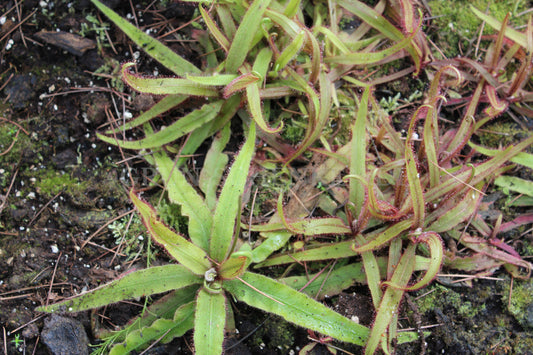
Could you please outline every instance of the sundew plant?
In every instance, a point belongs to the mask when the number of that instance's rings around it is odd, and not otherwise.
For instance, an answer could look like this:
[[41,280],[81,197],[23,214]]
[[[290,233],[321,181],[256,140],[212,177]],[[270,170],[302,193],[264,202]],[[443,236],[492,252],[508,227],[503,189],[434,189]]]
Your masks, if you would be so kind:
[[[342,0],[319,3],[304,1],[199,2],[198,11],[204,30],[195,32],[204,54],[198,66],[186,60],[97,1],[92,2],[140,48],[174,73],[176,77],[152,77],[135,72],[135,63],[124,63],[121,71],[124,82],[134,90],[160,97],[156,104],[129,122],[97,134],[101,139],[118,147],[142,152],[147,162],[156,168],[165,193],[188,220],[187,232],[180,235],[164,224],[155,203],[133,186],[129,195],[151,237],[176,263],[135,271],[94,290],[38,309],[45,312],[78,312],[137,297],[164,294],[122,330],[109,335],[105,344],[114,355],[145,348],[155,341],[169,342],[193,329],[194,349],[199,354],[222,354],[226,332],[234,329],[232,301],[237,308],[241,302],[340,341],[363,346],[365,354],[393,353],[397,345],[427,336],[427,332],[402,331],[399,321],[404,294],[421,289],[447,270],[489,274],[502,266],[515,278],[529,278],[532,265],[498,237],[498,233],[531,220],[517,217],[514,224],[487,223],[479,213],[482,200],[495,178],[503,184],[511,178],[516,192],[527,193],[528,180],[507,176],[514,165],[533,169],[533,157],[527,151],[533,142],[533,135],[502,149],[487,149],[474,142],[483,126],[510,111],[531,116],[532,86],[533,25],[531,17],[522,33],[508,27],[509,14],[502,23],[472,7],[467,9],[500,32],[489,41],[482,61],[465,58],[434,61],[423,30],[423,16],[410,0],[380,1],[373,7],[356,0]],[[246,219],[243,209],[252,209],[244,196],[253,179],[252,173],[268,174],[280,170],[296,183],[294,189],[279,192],[273,217]],[[404,130],[393,119],[397,105],[385,112],[374,95],[378,85],[414,75],[429,77],[422,101],[412,96],[412,110],[403,118]],[[367,285],[375,315],[372,324],[364,326],[342,316],[319,302],[326,296],[336,295],[355,285]],[[197,182],[187,179],[183,163],[204,144],[209,146]],[[304,129],[298,145],[283,141],[287,118],[297,117]],[[163,128],[156,119],[175,107],[186,113]],[[455,125],[442,120],[442,107],[463,107]],[[270,267],[287,267],[279,280],[265,275]],[[341,24],[356,17],[361,24],[348,32]],[[379,68],[396,62],[400,68],[389,74],[380,73]],[[232,164],[227,151],[232,141],[238,144]],[[330,128],[340,126],[338,137]],[[512,63],[518,69],[512,73],[508,66]]]

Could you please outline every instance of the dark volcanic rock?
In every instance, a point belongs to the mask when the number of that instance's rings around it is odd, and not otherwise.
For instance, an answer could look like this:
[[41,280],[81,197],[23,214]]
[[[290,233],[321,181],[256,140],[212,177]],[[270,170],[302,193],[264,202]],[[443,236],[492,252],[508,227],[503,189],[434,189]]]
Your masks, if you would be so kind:
[[50,318],[46,319],[44,328],[41,334],[43,341],[54,355],[88,355],[88,348],[89,342],[88,337],[81,323],[77,320],[53,314]]

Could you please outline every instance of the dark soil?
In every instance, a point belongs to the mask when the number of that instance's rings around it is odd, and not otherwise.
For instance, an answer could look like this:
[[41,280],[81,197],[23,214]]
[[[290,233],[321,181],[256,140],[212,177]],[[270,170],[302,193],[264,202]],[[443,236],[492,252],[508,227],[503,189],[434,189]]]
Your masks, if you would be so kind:
[[[118,253],[117,244],[108,229],[98,230],[106,223],[131,209],[127,194],[130,183],[122,159],[131,158],[133,180],[141,187],[148,182],[149,171],[141,159],[122,155],[118,150],[99,141],[94,134],[107,120],[106,110],[120,113],[124,109],[134,114],[146,107],[142,100],[121,101],[120,83],[113,66],[132,58],[137,48],[113,26],[110,32],[115,48],[101,47],[95,31],[86,31],[89,42],[77,48],[71,39],[61,45],[46,43],[37,33],[43,30],[78,34],[85,28],[92,28],[88,15],[105,20],[88,1],[25,1],[15,10],[15,1],[0,1],[0,9],[11,10],[0,27],[0,324],[0,346],[9,354],[56,354],[68,352],[50,349],[65,346],[65,341],[79,339],[68,347],[69,354],[90,352],[84,339],[86,333],[91,344],[97,343],[95,323],[111,329],[138,314],[143,302],[114,305],[102,310],[67,316],[71,320],[38,313],[34,310],[37,306],[54,302],[109,281],[131,268],[145,265],[142,257],[132,263],[125,254]],[[422,311],[418,302],[404,302],[401,326],[405,328],[435,325],[426,341],[398,347],[398,354],[416,354],[425,350],[427,354],[533,353],[533,334],[507,312],[507,306],[502,300],[509,291],[507,275],[502,274],[506,281],[475,282],[473,287],[463,286],[437,291],[444,296]],[[309,343],[307,332],[275,317],[239,305],[234,306],[238,334],[227,341],[228,354],[293,354]],[[363,288],[355,288],[325,302],[348,317],[357,316],[363,324],[370,325],[373,316],[369,311],[369,298]],[[172,2],[166,7],[142,12],[145,2],[136,9],[138,25],[147,26],[163,18],[170,19],[175,28],[190,20],[194,7]],[[150,354],[188,353],[193,335],[188,334],[181,339],[150,349]],[[198,60],[194,45],[171,44],[173,49],[192,61]],[[141,71],[149,72],[161,67],[141,54],[139,60]],[[116,10],[125,17],[131,11],[128,2],[113,1]],[[355,354],[361,353],[361,348],[344,344],[335,344]],[[328,353],[323,345],[314,348],[314,354]],[[106,72],[101,75],[92,74],[105,64]],[[66,327],[72,332],[59,338]],[[467,301],[471,308],[463,308]]]

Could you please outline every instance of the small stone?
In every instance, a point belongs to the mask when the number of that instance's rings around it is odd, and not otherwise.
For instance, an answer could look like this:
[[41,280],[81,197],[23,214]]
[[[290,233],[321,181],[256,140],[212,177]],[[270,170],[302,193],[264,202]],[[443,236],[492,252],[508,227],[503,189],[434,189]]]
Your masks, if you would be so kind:
[[77,320],[52,314],[53,315],[45,320],[45,325],[41,335],[43,341],[48,347],[52,354],[57,355],[88,355],[89,343],[88,337],[81,323]]

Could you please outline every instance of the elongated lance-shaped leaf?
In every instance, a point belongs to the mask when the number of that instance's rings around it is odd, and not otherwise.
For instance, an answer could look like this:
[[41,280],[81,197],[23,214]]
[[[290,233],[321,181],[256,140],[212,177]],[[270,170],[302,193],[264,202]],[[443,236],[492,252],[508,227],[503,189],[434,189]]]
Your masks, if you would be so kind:
[[389,227],[384,231],[378,234],[375,238],[371,239],[365,244],[358,246],[353,245],[352,248],[355,252],[362,253],[364,252],[378,249],[384,246],[390,241],[411,227],[413,223],[413,219],[411,218],[396,223]]
[[146,134],[145,138],[136,141],[120,140],[116,140],[114,137],[97,134],[100,139],[111,144],[116,144],[121,147],[127,149],[151,149],[161,147],[178,139],[215,119],[222,108],[223,103],[222,99],[203,106],[182,117],[169,126],[155,133]]
[[283,127],[283,122],[280,122],[279,126],[275,128],[269,127],[264,117],[262,108],[260,94],[259,83],[254,83],[246,87],[246,93],[247,103],[248,109],[253,119],[260,129],[266,132],[271,133],[276,133],[280,131]]
[[[511,162],[525,166],[533,170],[533,155],[524,152],[520,152],[510,159]],[[477,145],[469,141],[468,144],[470,146],[480,153],[491,157],[501,152],[500,150],[487,148]]]
[[226,53],[229,49],[230,43],[228,39],[220,30],[215,22],[210,16],[208,12],[200,4],[199,9],[202,17],[208,28],[210,34],[215,38],[218,43],[223,49]]
[[[367,284],[371,293],[372,298],[374,306],[377,309],[381,300],[382,295],[381,286],[381,274],[380,269],[373,251],[367,251],[362,253],[362,258],[365,272],[365,276]],[[364,244],[365,240],[362,235],[358,235],[354,238],[356,243]]]
[[[295,234],[302,234],[308,236],[314,236],[328,234],[334,234],[339,235],[351,233],[351,228],[344,223],[339,217],[325,217],[323,218],[308,218],[293,222],[291,221],[287,221],[290,230]],[[285,223],[271,223],[263,225],[254,225],[250,230],[258,232],[267,232],[278,231],[287,229]]]
[[187,155],[193,155],[206,139],[222,129],[231,119],[237,112],[239,108],[241,99],[240,96],[236,95],[224,101],[224,102],[220,111],[214,119],[205,125],[203,125],[191,132],[181,149],[181,153],[182,157],[178,158],[176,165],[181,166],[185,163],[188,158]]
[[[386,229],[371,233],[366,236],[367,243],[359,246],[354,244],[354,240],[350,240],[332,244],[328,243],[321,244],[321,246],[303,251],[287,254],[275,255],[256,265],[256,267],[263,267],[291,263],[298,261],[312,261],[332,259],[345,258],[357,255],[369,251],[375,250],[383,247],[393,239],[397,237],[403,232],[409,229],[413,223],[411,218],[397,223],[391,226]],[[282,232],[277,232],[284,236]]]
[[262,76],[255,72],[246,73],[241,75],[237,77],[233,80],[224,88],[223,93],[223,98],[227,98],[238,92],[245,90],[248,86],[253,85],[258,82],[262,80]]
[[203,85],[197,82],[186,79],[179,78],[151,77],[144,77],[140,75],[131,73],[129,68],[136,64],[130,62],[122,65],[122,75],[123,81],[135,90],[144,93],[159,95],[183,95],[209,97],[216,97],[220,96],[219,90],[209,85]]
[[161,151],[153,154],[157,168],[163,179],[167,188],[169,199],[174,203],[181,205],[183,215],[189,217],[189,223],[188,227],[189,235],[194,244],[205,250],[209,250],[209,241],[212,223],[212,213],[202,198],[188,182],[185,177],[175,165],[173,160],[168,157],[165,152]]
[[[359,1],[353,0],[339,0],[336,2],[347,10],[360,18],[369,25],[377,30],[384,35],[393,40],[399,42],[413,36],[409,41],[412,41],[416,32],[414,32],[408,37],[372,8]],[[421,60],[420,56],[414,43],[411,45],[407,45],[405,49],[407,50],[413,59],[417,68],[417,72],[420,70]]]
[[[125,123],[124,125],[120,126],[120,130],[126,130],[140,126],[145,123],[178,105],[187,99],[187,95],[168,95],[162,99],[149,109],[134,119]],[[108,130],[104,133],[108,134],[112,134],[115,130]]]
[[[482,12],[472,5],[470,7],[474,14],[493,28],[498,31],[502,28],[502,23],[493,17]],[[505,36],[512,40],[516,42],[525,48],[528,48],[526,34],[520,32],[513,29],[509,27],[505,27]]]
[[[392,287],[388,287],[384,293],[371,332],[370,336],[366,345],[365,354],[371,355],[375,353],[379,344],[386,335],[387,330],[393,317],[398,311],[399,304],[404,293],[404,291],[400,289]],[[406,286],[408,283],[414,270],[415,244],[410,244],[405,251],[390,281],[396,285]]]
[[126,338],[133,329],[143,329],[144,327],[148,327],[158,319],[167,319],[172,320],[175,316],[176,310],[180,307],[194,300],[198,291],[202,284],[197,284],[174,290],[150,304],[142,314],[132,319],[119,331],[102,331],[98,338],[105,339],[111,337],[117,344],[125,341]]
[[324,58],[324,62],[329,63],[341,64],[346,65],[369,65],[374,64],[406,48],[409,44],[412,38],[410,37],[406,37],[394,45],[388,48],[381,51],[375,52],[355,52],[329,57]]
[[364,346],[369,333],[369,329],[344,317],[320,303],[312,299],[306,295],[295,290],[290,287],[262,275],[246,272],[241,278],[224,281],[223,288],[229,292],[238,300],[265,311],[279,315],[288,321],[298,325],[344,341]]
[[[351,128],[352,133],[350,163],[350,174],[357,176],[366,176],[366,140],[366,119],[368,112],[368,101],[370,93],[370,87],[366,87],[359,103],[356,119]],[[355,206],[355,217],[359,216],[365,200],[365,186],[357,179],[350,179],[349,184],[349,196],[350,200]]]
[[[504,150],[499,152],[493,156],[493,158],[483,163],[476,166],[476,173],[470,184],[476,184],[493,175],[495,170],[499,169],[505,163],[510,160],[533,143],[533,136],[532,136],[514,146],[510,146]],[[439,198],[447,194],[456,188],[459,181],[466,181],[471,173],[470,169],[454,176],[442,181],[441,185],[426,192],[425,199],[427,203],[431,203],[435,201]]]
[[108,355],[124,355],[129,354],[133,351],[142,349],[146,347],[152,342],[162,338],[161,343],[168,343],[174,338],[181,336],[194,327],[194,318],[195,302],[190,302],[177,308],[172,319],[156,319],[151,325],[136,329],[128,333],[124,342],[113,347]]
[[278,71],[283,69],[290,61],[293,58],[299,53],[301,49],[304,44],[306,36],[306,32],[302,29],[292,40],[275,61],[273,70],[277,72]]
[[270,256],[274,251],[278,250],[284,246],[288,242],[293,233],[281,231],[275,232],[269,232],[266,240],[262,242],[262,244],[252,250],[252,258],[254,263],[258,263],[262,262]]
[[203,279],[195,275],[182,265],[170,264],[163,266],[153,267],[129,273],[118,279],[97,288],[52,305],[38,307],[37,310],[43,312],[78,312],[99,307],[129,299],[160,293],[171,290],[183,288],[193,284],[202,283]]
[[[313,274],[301,276],[292,276],[280,279],[278,281],[304,293],[313,298],[320,300],[327,296],[330,297],[338,294],[356,284],[365,284],[367,281],[367,270],[361,261],[336,268],[332,271],[327,270],[319,274]],[[429,259],[418,255],[415,258],[415,271],[427,270],[429,265]],[[388,262],[388,257],[375,257],[380,275],[385,275]]]
[[533,182],[529,180],[522,179],[518,177],[512,176],[500,176],[495,179],[494,184],[502,189],[519,193],[519,194],[526,195],[533,197]]
[[[438,209],[427,216],[426,221],[428,225],[426,229],[437,233],[441,233],[453,229],[459,224],[467,220],[476,212],[482,196],[479,189],[483,183],[476,185],[477,189],[472,189],[463,194],[463,198],[451,208],[447,208],[443,207],[446,213],[443,213]],[[453,203],[453,200],[449,203]]]
[[205,196],[205,201],[210,210],[214,210],[216,205],[217,199],[216,193],[222,177],[225,168],[228,162],[228,156],[222,152],[229,140],[231,133],[229,123],[224,128],[215,138],[206,156],[199,180],[199,185]]
[[409,144],[407,144],[406,153],[406,173],[413,205],[414,218],[414,223],[413,228],[417,228],[422,227],[425,219],[425,206],[423,193],[420,181],[420,176],[418,172],[417,166],[414,154]]
[[254,152],[256,132],[255,124],[251,121],[247,139],[231,168],[221,192],[214,216],[210,244],[210,257],[217,261],[221,262],[226,258],[229,253],[235,231],[235,222],[241,211],[240,201],[248,175],[251,161]]
[[333,84],[327,77],[325,73],[321,71],[319,76],[320,94],[320,98],[310,85],[302,80],[302,78],[293,70],[288,67],[286,69],[293,78],[298,82],[309,97],[309,104],[308,108],[310,112],[309,114],[310,118],[304,139],[295,152],[286,160],[285,164],[289,164],[293,160],[300,155],[319,138],[325,125],[328,121],[332,103]]
[[422,278],[414,284],[410,286],[396,285],[386,282],[382,284],[401,289],[405,291],[410,291],[417,290],[428,285],[437,275],[440,272],[444,256],[444,246],[442,240],[438,234],[434,232],[422,232],[422,233],[412,238],[413,243],[423,243],[427,245],[430,253],[429,264],[426,272]]
[[162,64],[177,75],[182,76],[188,73],[200,73],[201,71],[191,63],[184,59],[176,53],[156,39],[148,35],[121,17],[111,9],[104,5],[99,1],[95,0],[91,0],[96,7],[101,11],[123,31],[126,35],[149,55]]
[[261,19],[266,9],[270,3],[270,0],[255,0],[248,8],[236,32],[231,44],[225,63],[226,71],[228,73],[237,73],[238,69],[244,62],[248,54],[251,49],[255,33],[257,32],[261,24]]
[[212,75],[186,75],[186,79],[199,84],[203,86],[224,86],[228,84],[239,76],[235,74],[220,74],[216,73]]
[[130,198],[137,208],[142,217],[143,221],[151,235],[153,240],[165,248],[166,251],[175,259],[187,268],[193,273],[197,275],[203,275],[212,266],[205,251],[196,245],[186,240],[185,238],[171,230],[158,219],[157,214],[153,207],[143,201],[131,190],[130,193]]
[[203,289],[199,291],[196,302],[196,309],[194,325],[194,339],[195,351],[197,354],[216,355],[222,354],[222,346],[224,338],[224,331],[226,319],[226,300],[223,292],[217,293],[211,293]]

